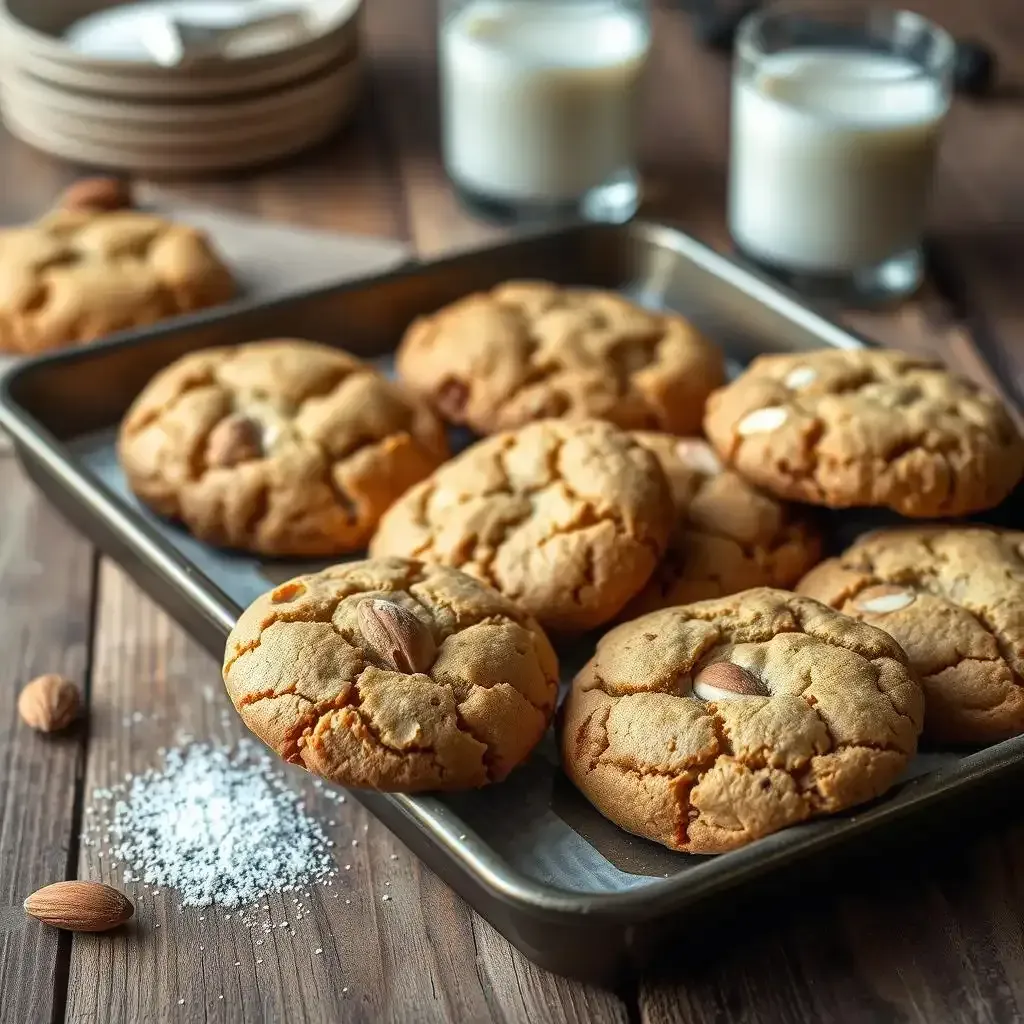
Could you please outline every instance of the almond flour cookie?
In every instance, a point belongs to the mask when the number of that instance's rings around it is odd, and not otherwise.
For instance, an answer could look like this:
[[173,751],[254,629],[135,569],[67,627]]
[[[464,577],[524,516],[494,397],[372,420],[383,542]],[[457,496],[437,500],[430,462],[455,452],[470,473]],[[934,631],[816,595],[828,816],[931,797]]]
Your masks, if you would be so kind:
[[140,499],[163,515],[182,521],[197,537],[210,543],[271,555],[312,556],[347,552],[364,547],[384,510],[410,486],[425,477],[448,456],[444,430],[432,414],[367,365],[347,353],[310,342],[286,339],[199,351],[186,356],[158,374],[136,400],[121,426],[118,452],[130,486]]
[[890,632],[906,651],[911,667],[923,683],[926,703],[925,732],[932,740],[950,742],[993,742],[1024,732],[1024,533],[983,528],[886,529],[865,536],[841,555],[812,570],[799,585],[799,591]]
[[705,397],[725,379],[722,353],[679,315],[647,311],[612,292],[565,288],[542,282],[509,282],[486,293],[475,294],[416,321],[406,333],[396,359],[401,380],[449,420],[485,435],[547,417],[605,419],[627,428],[662,430],[677,434],[698,433]]
[[549,420],[491,437],[472,446],[409,492],[385,514],[369,548],[374,555],[400,555],[453,565],[489,583],[553,629],[580,630],[598,626],[615,616],[646,582],[664,550],[673,518],[669,488],[655,457],[628,435],[606,422]]
[[64,207],[50,212],[31,225],[0,230],[0,351],[30,354],[99,338],[112,332],[150,324],[170,316],[225,302],[236,292],[232,276],[212,249],[205,235],[195,228],[125,208],[131,199],[116,183],[82,182],[68,192]]
[[644,590],[629,604],[624,615],[631,618],[648,611],[726,595],[757,586],[790,587],[820,558],[821,538],[806,516],[777,499],[759,492],[737,474],[724,468],[711,447],[703,440],[640,431],[632,436],[656,456],[671,486],[676,520],[667,551]]
[[838,613],[817,602],[780,590],[756,589],[726,598],[658,611],[617,627],[600,640],[595,655],[575,679],[566,703],[561,740],[564,770],[602,814],[623,828],[677,850],[694,853],[721,853],[815,816],[836,812],[879,796],[893,784],[915,752],[923,714],[922,691],[907,669],[905,654],[886,633]]
[[751,481],[778,496],[830,507],[884,506],[911,517],[960,515],[993,507],[1013,489],[1024,471],[1024,441],[1000,401],[932,362],[893,350],[829,350],[759,357],[741,377],[712,396],[707,407],[704,430],[721,457]]
[[556,701],[558,670],[556,655],[536,622],[490,588],[456,570],[397,558],[349,563],[288,581],[255,601],[243,614],[228,638],[223,671],[227,691],[246,725],[283,758],[340,785],[402,792],[466,789],[501,780],[528,755],[548,727]]

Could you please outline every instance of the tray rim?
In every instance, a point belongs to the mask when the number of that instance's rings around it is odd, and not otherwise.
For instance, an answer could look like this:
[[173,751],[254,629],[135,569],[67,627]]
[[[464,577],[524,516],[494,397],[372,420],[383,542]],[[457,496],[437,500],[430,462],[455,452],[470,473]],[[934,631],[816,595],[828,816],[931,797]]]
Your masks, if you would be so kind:
[[[1024,734],[968,753],[958,762],[903,782],[898,791],[845,814],[793,826],[734,851],[702,859],[683,874],[674,874],[622,891],[573,893],[533,879],[514,868],[498,851],[481,840],[437,797],[346,790],[360,800],[364,794],[371,811],[377,800],[387,801],[416,831],[418,840],[431,844],[467,881],[479,887],[489,898],[546,918],[602,918],[633,923],[657,917],[738,886],[793,861],[803,859],[908,818],[1024,764]],[[147,567],[176,587],[226,637],[241,609],[210,578],[195,573],[185,556],[162,538],[155,528],[77,461],[68,447],[17,403],[13,390],[18,379],[57,363],[75,363],[124,347],[133,347],[192,328],[220,323],[253,312],[370,286],[379,281],[408,276],[517,245],[585,231],[606,230],[642,237],[715,271],[743,277],[747,293],[797,320],[812,321],[816,336],[836,347],[859,347],[870,342],[834,323],[764,276],[669,225],[637,220],[625,225],[574,224],[560,229],[523,232],[499,244],[463,249],[437,260],[404,262],[391,270],[264,299],[243,300],[122,334],[85,346],[49,353],[17,362],[0,373],[0,425],[10,433],[18,459],[42,468],[54,484],[66,490],[98,522],[111,524]]]

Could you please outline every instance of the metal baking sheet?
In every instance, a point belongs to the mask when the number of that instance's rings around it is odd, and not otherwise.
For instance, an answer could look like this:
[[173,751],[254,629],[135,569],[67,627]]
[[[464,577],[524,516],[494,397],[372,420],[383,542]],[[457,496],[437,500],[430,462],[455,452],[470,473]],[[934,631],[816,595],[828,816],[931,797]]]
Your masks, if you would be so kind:
[[[757,275],[667,226],[635,222],[627,226],[579,226],[381,276],[272,301],[201,313],[100,344],[27,362],[9,371],[0,384],[0,424],[8,429],[28,473],[71,520],[115,558],[219,659],[227,633],[243,607],[263,590],[326,562],[269,561],[211,548],[143,508],[128,492],[113,450],[117,423],[136,394],[156,371],[189,350],[280,335],[306,337],[343,346],[388,366],[389,356],[412,317],[509,278],[526,276],[617,289],[648,306],[676,309],[691,317],[725,349],[734,370],[757,353],[864,344]],[[626,965],[643,961],[679,928],[680,915],[711,904],[768,873],[905,821],[1024,765],[1024,737],[977,751],[924,751],[891,794],[854,812],[786,830],[738,851],[712,858],[677,854],[623,832],[598,815],[561,775],[551,733],[529,761],[498,787],[440,798],[357,793],[358,798],[528,956],[553,970],[606,980]],[[834,546],[887,516],[834,515],[825,518]],[[559,645],[565,682],[590,654],[594,635]]]

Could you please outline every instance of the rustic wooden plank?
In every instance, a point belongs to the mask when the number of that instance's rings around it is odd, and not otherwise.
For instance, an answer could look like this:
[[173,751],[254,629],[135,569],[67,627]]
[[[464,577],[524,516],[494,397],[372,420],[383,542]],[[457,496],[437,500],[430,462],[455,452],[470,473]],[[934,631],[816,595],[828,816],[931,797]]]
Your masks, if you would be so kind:
[[624,1024],[631,1019],[624,1001],[603,988],[570,981],[541,969],[526,958],[478,915],[473,915],[473,931],[477,954],[476,968],[490,997],[491,1010],[494,1018],[503,1022],[527,1024],[538,1021],[564,1022],[568,1024],[602,1024],[609,1021]]
[[17,692],[28,679],[45,672],[60,672],[86,686],[93,579],[93,556],[90,546],[72,533],[31,487],[10,455],[0,455],[0,594],[4,595],[0,631],[0,835],[0,1022],[14,1024],[49,1020],[52,1014],[62,1015],[67,949],[66,937],[25,917],[21,906],[25,896],[44,884],[72,876],[77,845],[76,782],[80,777],[87,727],[83,721],[56,737],[36,734],[20,721],[16,709]]
[[[288,768],[312,809],[336,844],[340,876],[333,887],[310,888],[312,913],[297,922],[284,896],[267,900],[274,921],[293,920],[293,928],[274,930],[272,941],[259,929],[249,931],[222,910],[181,909],[173,892],[150,893],[141,885],[126,886],[138,909],[133,926],[107,936],[76,936],[72,947],[68,1019],[119,1021],[207,1020],[228,1022],[287,1019],[292,1022],[451,1020],[527,1022],[549,1019],[623,1023],[626,1011],[614,997],[547,975],[528,964],[352,799],[341,805],[327,801],[304,772]],[[85,784],[87,803],[93,790],[160,763],[156,750],[184,735],[230,743],[247,734],[222,691],[217,664],[184,635],[110,563],[104,561],[100,575],[91,737]],[[100,847],[82,847],[79,875],[122,885]],[[560,1007],[559,1016],[549,1017],[548,1005]]]
[[651,975],[640,988],[641,1020],[646,1024],[801,1024],[806,1021],[828,1024],[862,1021],[884,1024],[933,1024],[939,1020],[991,1024],[1024,1019],[1024,950],[1019,905],[1024,828],[1019,824],[974,837],[970,845],[909,847],[902,856],[888,858],[868,872],[843,871],[830,878],[819,872],[809,886],[792,885],[775,896],[780,906],[769,917],[735,907],[728,925],[701,935],[693,954],[676,956],[671,974]]

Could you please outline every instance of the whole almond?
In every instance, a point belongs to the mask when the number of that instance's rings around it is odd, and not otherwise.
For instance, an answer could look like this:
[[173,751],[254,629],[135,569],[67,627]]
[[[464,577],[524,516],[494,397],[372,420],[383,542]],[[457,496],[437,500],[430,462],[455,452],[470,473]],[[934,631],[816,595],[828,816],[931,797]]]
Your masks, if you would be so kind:
[[234,466],[242,462],[258,459],[263,456],[262,431],[260,424],[254,419],[236,413],[223,418],[211,431],[206,445],[206,460],[209,465],[220,467]]
[[737,697],[754,696],[769,696],[768,690],[760,680],[739,666],[729,662],[717,662],[707,666],[698,673],[693,682],[694,695],[706,701],[729,700]]
[[55,732],[67,727],[78,717],[81,706],[80,692],[75,683],[57,674],[46,674],[31,680],[22,690],[18,699],[18,711],[24,722],[32,728],[45,733]]
[[24,908],[28,914],[53,927],[76,932],[99,932],[115,928],[130,919],[134,913],[133,904],[124,894],[102,883],[81,881],[61,881],[45,886],[25,899]]
[[109,177],[95,177],[78,180],[67,188],[60,198],[58,205],[62,208],[70,210],[86,210],[109,211],[132,207],[132,198],[130,185],[126,180]]
[[399,604],[382,599],[369,599],[358,604],[357,614],[361,632],[371,650],[382,660],[397,671],[410,674],[427,672],[435,660],[437,652],[436,643],[428,627],[414,614]]

